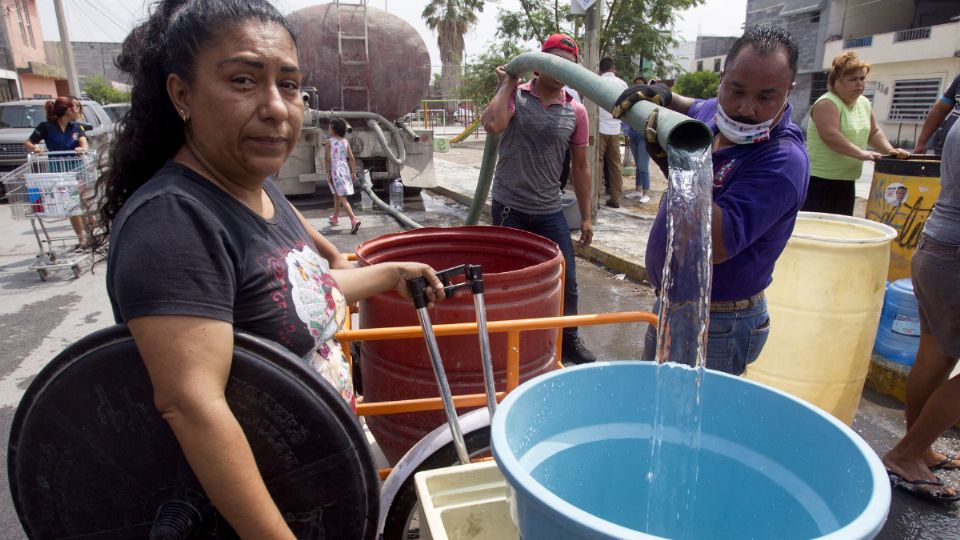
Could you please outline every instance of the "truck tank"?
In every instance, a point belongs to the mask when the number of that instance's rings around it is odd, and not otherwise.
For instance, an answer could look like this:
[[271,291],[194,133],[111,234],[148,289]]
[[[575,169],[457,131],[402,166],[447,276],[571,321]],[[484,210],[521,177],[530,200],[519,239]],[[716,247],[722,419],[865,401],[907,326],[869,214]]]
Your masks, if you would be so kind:
[[297,37],[300,65],[303,75],[302,85],[308,105],[300,138],[293,152],[275,178],[285,195],[313,194],[318,186],[325,191],[329,174],[323,147],[330,118],[341,116],[353,127],[347,137],[357,162],[357,170],[368,170],[375,189],[383,192],[392,180],[400,176],[409,194],[437,185],[433,164],[433,132],[428,130],[413,131],[395,122],[416,108],[420,100],[427,95],[431,73],[426,46],[417,31],[402,19],[384,11],[364,5],[324,4],[297,10],[286,17]]
[[[414,110],[420,100],[427,96],[430,79],[430,58],[426,46],[418,32],[404,20],[385,11],[370,6],[366,6],[366,44],[364,40],[364,11],[359,6],[323,4],[298,10],[288,14],[287,19],[297,36],[300,63],[304,78],[303,85],[316,87],[318,100],[317,108],[321,110],[342,110],[375,112],[392,121]],[[344,87],[341,102],[341,80]],[[339,53],[342,46],[343,64]]]

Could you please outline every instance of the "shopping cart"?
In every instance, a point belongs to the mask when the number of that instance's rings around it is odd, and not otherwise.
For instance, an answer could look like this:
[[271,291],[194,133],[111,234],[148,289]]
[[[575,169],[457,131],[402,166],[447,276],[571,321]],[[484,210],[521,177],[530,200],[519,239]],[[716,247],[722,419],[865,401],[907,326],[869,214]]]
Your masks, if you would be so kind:
[[28,268],[37,271],[41,279],[45,281],[49,271],[70,268],[77,278],[82,274],[81,265],[93,258],[91,253],[74,249],[75,236],[51,236],[47,225],[52,222],[66,220],[73,216],[86,216],[90,214],[93,204],[94,185],[96,178],[96,154],[92,151],[81,153],[73,151],[28,154],[26,163],[5,175],[2,179],[6,189],[10,209],[13,219],[29,219],[37,242],[39,251],[36,259]]

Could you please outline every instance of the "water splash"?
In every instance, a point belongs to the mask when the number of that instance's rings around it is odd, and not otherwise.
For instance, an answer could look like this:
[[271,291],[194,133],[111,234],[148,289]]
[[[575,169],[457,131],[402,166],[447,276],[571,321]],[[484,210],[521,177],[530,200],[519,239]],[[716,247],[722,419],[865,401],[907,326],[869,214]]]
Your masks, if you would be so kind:
[[[704,374],[712,268],[711,222],[712,192],[712,164],[710,148],[687,151],[671,147],[668,152],[669,177],[667,193],[667,249],[661,284],[657,353],[657,370],[650,467],[647,477],[649,485],[646,514],[647,533],[663,535],[669,530],[673,538],[687,538],[691,535],[684,525],[695,509],[702,414],[700,387]],[[673,429],[682,434],[679,444],[669,446],[669,453],[663,450],[663,431]]]

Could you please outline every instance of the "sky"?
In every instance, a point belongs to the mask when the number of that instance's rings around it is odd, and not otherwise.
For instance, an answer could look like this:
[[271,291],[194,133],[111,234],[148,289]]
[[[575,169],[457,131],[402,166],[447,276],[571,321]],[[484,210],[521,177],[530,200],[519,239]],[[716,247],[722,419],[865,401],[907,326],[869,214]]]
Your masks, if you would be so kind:
[[[62,0],[68,24],[68,32],[72,41],[121,41],[134,26],[146,17],[148,3],[144,0]],[[693,41],[697,35],[741,35],[746,11],[746,0],[706,0],[703,5],[683,12],[675,28],[678,37]],[[427,28],[420,15],[428,0],[368,0],[368,6],[386,10],[410,23],[422,36],[431,56],[431,61],[439,71],[440,57],[436,42],[436,35]],[[467,60],[483,51],[488,43],[495,38],[498,10],[503,9],[519,9],[519,0],[487,0],[485,8],[474,28],[465,36]],[[45,41],[59,40],[59,32],[52,0],[37,0]],[[271,0],[285,14],[300,8],[327,2],[319,0]]]

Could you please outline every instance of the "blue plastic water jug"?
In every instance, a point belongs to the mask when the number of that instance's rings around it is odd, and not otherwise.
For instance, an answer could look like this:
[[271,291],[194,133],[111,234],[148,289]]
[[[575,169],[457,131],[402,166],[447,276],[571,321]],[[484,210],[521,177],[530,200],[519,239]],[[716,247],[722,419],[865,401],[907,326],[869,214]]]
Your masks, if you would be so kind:
[[917,302],[914,293],[911,279],[906,278],[891,282],[887,286],[874,349],[876,353],[890,360],[910,366],[914,363],[920,340],[920,326]]

